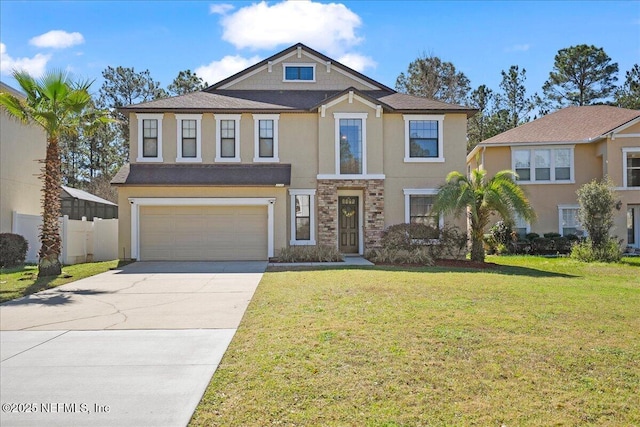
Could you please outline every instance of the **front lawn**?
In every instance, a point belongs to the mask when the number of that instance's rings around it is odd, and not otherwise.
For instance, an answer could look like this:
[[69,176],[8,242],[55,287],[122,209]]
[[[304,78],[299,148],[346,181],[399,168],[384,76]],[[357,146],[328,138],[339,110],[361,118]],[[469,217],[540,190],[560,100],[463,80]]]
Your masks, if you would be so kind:
[[275,425],[298,426],[377,426],[528,425],[608,426],[640,425],[640,259],[627,259],[621,264],[583,264],[564,258],[551,259],[532,257],[489,257],[500,266],[489,271],[435,268],[407,269],[378,267],[266,272],[237,333],[191,421],[191,426],[256,426]]
[[4,268],[0,269],[0,303],[47,289],[55,287],[91,276],[108,271],[119,266],[119,260],[99,262],[77,264],[63,267],[62,275],[47,277],[37,278],[38,270],[36,265],[29,265],[12,268]]

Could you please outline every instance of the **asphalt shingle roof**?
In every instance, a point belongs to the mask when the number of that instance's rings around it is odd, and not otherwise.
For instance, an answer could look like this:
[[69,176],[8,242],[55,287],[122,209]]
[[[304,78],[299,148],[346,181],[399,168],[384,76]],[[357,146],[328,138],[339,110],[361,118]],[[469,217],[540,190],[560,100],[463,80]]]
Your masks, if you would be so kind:
[[518,143],[558,142],[569,142],[588,141],[600,137],[617,128],[635,119],[640,117],[640,110],[633,110],[603,105],[596,105],[592,106],[573,106],[551,113],[533,121],[514,128],[481,142],[482,145]]
[[291,169],[291,164],[227,164],[223,165],[217,164],[134,164],[124,165],[111,181],[112,185],[151,185],[174,186],[273,186],[277,184],[290,185]]

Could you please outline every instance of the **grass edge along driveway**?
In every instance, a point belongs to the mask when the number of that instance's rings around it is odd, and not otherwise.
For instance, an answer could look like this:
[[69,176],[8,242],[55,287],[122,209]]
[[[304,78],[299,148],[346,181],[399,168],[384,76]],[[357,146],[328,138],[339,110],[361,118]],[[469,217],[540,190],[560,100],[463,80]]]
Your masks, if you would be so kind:
[[111,261],[86,263],[63,266],[62,275],[37,278],[38,270],[36,265],[26,265],[17,267],[0,269],[0,303],[41,291],[63,285],[78,280],[111,270],[123,265],[123,263],[117,260]]
[[266,272],[238,330],[191,421],[190,426],[229,425],[383,426],[480,425],[595,425],[601,426],[638,425],[640,419],[640,259],[618,264],[583,264],[565,258],[551,259],[532,257],[491,257],[487,260],[500,264],[496,269],[483,271],[433,268],[410,269],[375,267]]

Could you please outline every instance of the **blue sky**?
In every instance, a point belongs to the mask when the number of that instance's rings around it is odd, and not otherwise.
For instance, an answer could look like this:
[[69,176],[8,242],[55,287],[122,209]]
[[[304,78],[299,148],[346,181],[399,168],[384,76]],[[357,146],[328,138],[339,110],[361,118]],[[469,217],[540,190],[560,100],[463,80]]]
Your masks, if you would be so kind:
[[96,93],[101,85],[101,71],[108,66],[134,67],[138,71],[149,69],[152,76],[166,87],[182,69],[194,70],[211,84],[300,41],[392,88],[400,72],[406,71],[409,63],[423,53],[432,54],[452,63],[469,77],[473,88],[485,84],[496,91],[501,79],[500,72],[515,64],[527,70],[528,96],[539,91],[553,65],[554,56],[559,49],[583,43],[602,47],[620,68],[619,78],[636,63],[640,62],[640,1],[572,1],[568,2],[488,1],[424,2],[420,1],[270,2],[152,1],[27,1],[1,0],[0,5],[1,80],[15,87],[9,73],[12,68],[24,68],[36,75],[50,69],[68,69],[76,76],[96,80],[92,89]]

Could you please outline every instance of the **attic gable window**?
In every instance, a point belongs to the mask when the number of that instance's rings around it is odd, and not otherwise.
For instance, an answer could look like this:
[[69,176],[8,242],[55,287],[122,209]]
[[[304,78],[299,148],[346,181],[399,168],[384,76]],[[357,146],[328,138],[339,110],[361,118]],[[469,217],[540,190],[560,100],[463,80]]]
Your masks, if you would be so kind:
[[315,82],[315,64],[284,64],[283,69],[284,74],[283,79],[284,82]]

